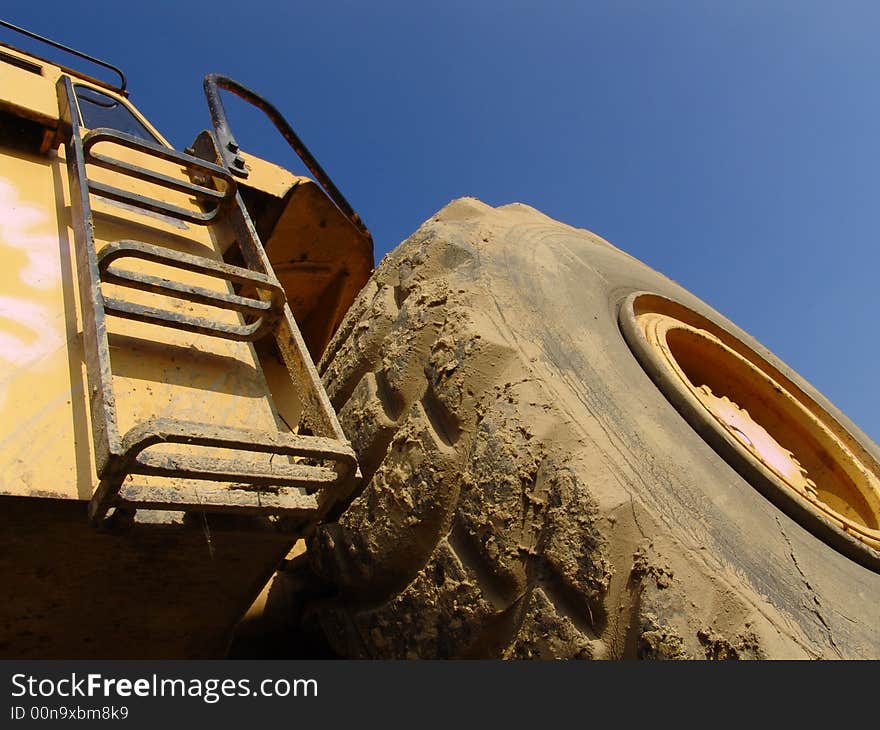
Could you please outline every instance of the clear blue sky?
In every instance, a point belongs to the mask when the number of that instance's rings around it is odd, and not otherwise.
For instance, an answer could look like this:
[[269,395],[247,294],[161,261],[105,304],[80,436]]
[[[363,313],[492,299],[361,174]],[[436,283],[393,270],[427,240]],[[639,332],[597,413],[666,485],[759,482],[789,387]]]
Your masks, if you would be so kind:
[[[133,101],[176,146],[186,146],[209,122],[200,84],[205,72],[227,73],[265,95],[284,113],[371,228],[380,257],[450,199],[471,194],[493,205],[520,200],[570,224],[591,229],[683,284],[756,336],[823,391],[874,438],[880,440],[880,390],[877,385],[878,215],[880,196],[880,4],[870,2],[628,1],[604,2],[307,2],[48,2],[5,0],[0,16],[118,64],[127,71]],[[281,161],[290,160],[257,113],[231,109],[236,136],[245,148]]]

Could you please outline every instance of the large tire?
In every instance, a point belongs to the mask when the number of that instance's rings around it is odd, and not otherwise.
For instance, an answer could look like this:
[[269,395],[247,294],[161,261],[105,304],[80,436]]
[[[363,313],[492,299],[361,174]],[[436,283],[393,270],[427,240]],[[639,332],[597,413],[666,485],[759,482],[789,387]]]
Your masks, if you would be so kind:
[[880,575],[842,554],[785,514],[730,467],[673,408],[635,359],[618,328],[618,306],[632,291],[650,291],[684,304],[748,343],[825,407],[878,458],[878,450],[814,390],[747,335],[683,289],[591,233],[558,223],[521,204],[492,208],[469,198],[448,205],[381,263],[319,365],[330,396],[360,458],[365,488],[338,520],[317,530],[307,549],[312,569],[329,587],[329,596],[310,603],[305,620],[321,629],[337,654],[352,657],[575,657],[748,658],[880,657]]

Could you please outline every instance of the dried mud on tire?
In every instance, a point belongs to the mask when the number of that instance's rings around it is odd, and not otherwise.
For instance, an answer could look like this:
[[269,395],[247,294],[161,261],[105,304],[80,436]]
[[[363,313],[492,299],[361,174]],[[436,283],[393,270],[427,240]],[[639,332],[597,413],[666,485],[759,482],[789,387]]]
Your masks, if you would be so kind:
[[[663,658],[877,658],[880,654],[880,576],[834,551],[773,506],[715,454],[661,395],[632,356],[617,327],[617,306],[632,291],[650,291],[678,300],[739,335],[780,367],[785,367],[756,342],[680,287],[591,233],[561,224],[522,204],[492,208],[471,198],[450,203],[384,260],[346,318],[319,367],[333,403],[360,459],[365,485],[346,512],[313,534],[307,550],[312,570],[329,586],[330,597],[310,602],[304,621],[324,633],[336,653],[346,657]],[[790,375],[861,438],[868,441],[801,378]]]

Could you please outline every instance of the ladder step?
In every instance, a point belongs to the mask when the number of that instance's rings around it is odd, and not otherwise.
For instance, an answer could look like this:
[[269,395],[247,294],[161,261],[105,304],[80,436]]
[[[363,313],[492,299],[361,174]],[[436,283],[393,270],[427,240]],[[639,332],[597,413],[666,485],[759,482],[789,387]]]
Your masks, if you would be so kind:
[[275,297],[284,298],[283,288],[276,279],[252,270],[228,264],[224,262],[193,255],[156,245],[134,240],[120,240],[105,245],[97,255],[99,270],[103,271],[115,260],[128,257],[140,259],[176,267],[191,272],[213,276],[242,284],[253,284],[272,290]]
[[102,197],[173,218],[200,225],[206,225],[216,220],[221,209],[219,205],[207,213],[202,213],[185,209],[153,198],[149,198],[89,179],[87,183],[89,191],[94,194]]
[[[198,317],[108,297],[104,298],[105,313],[124,318],[237,341],[254,341],[268,334],[282,313],[286,298],[280,284],[268,276],[236,266],[137,241],[126,240],[107,244],[98,255],[98,269],[103,283],[109,283],[258,317],[256,321],[244,324],[228,324],[204,317]],[[239,284],[245,284],[262,292],[267,299],[257,299],[183,284],[160,277],[125,270],[110,264],[125,258],[142,260]]]
[[[236,191],[236,184],[227,170],[217,165],[184,153],[179,152],[122,132],[105,128],[89,131],[82,139],[82,146],[85,162],[163,187],[189,194],[198,199],[215,203],[213,209],[207,212],[188,210],[157,199],[143,196],[89,179],[85,180],[91,193],[119,202],[189,222],[203,225],[213,222],[227,204],[232,204]],[[93,151],[94,146],[102,143],[117,145],[156,158],[177,164],[184,168],[191,177],[223,181],[223,191],[202,185],[188,182]]]
[[217,202],[227,198],[227,190],[219,190],[188,182],[129,163],[92,152],[87,159],[87,163],[127,175],[131,177],[191,195],[196,198],[211,200]]
[[248,324],[238,325],[224,323],[201,317],[195,317],[172,311],[160,309],[112,298],[104,297],[104,306],[106,314],[122,318],[229,340],[244,342],[256,341],[272,332],[271,324],[264,319]]
[[316,496],[297,492],[263,492],[214,488],[207,486],[176,486],[172,489],[125,484],[120,489],[116,506],[123,508],[192,511],[262,515],[269,513],[281,516],[309,518],[316,510],[319,504]]
[[249,487],[284,487],[319,488],[331,485],[337,480],[337,474],[330,468],[287,463],[259,462],[246,462],[237,460],[192,456],[188,454],[141,452],[130,468],[130,473],[152,476],[183,478],[224,482],[245,482]]
[[[109,462],[89,507],[90,520],[100,521],[111,507],[125,505],[171,510],[287,512],[315,510],[317,503],[301,490],[311,491],[343,484],[357,467],[356,457],[350,446],[334,439],[277,432],[258,432],[196,422],[167,419],[156,419],[138,425],[128,431],[122,440],[123,452]],[[207,457],[203,455],[145,451],[152,446],[173,443],[283,456],[294,456],[334,463],[335,467],[294,463]],[[125,478],[133,474],[173,479],[172,486],[138,486]],[[203,486],[181,485],[180,480],[202,480],[208,482]],[[212,486],[212,482],[228,482],[228,486]]]
[[162,418],[144,422],[130,429],[122,439],[123,452],[129,458],[149,447],[162,443],[175,443],[208,447],[218,447],[260,453],[275,453],[281,455],[336,461],[350,468],[357,467],[356,457],[350,446],[331,438],[276,432],[255,431],[185,420]]
[[108,267],[101,281],[153,293],[162,294],[184,300],[231,310],[246,314],[258,316],[272,310],[272,303],[231,294],[227,294],[194,286],[182,284],[158,277],[120,270]]

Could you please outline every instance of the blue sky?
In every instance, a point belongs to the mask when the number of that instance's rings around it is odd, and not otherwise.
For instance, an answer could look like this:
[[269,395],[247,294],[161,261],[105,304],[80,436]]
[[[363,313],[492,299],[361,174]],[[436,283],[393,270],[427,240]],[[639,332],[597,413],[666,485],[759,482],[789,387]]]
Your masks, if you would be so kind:
[[[877,441],[880,437],[880,398],[875,375],[880,346],[876,332],[880,139],[880,5],[868,2],[537,2],[308,2],[148,2],[37,3],[4,0],[3,17],[124,67],[134,102],[176,146],[186,146],[209,122],[200,83],[206,72],[223,72],[256,89],[281,109],[372,230],[379,257],[451,199],[470,194],[494,205],[520,200],[572,225],[587,227],[681,283],[748,330],[823,391]],[[244,148],[288,164],[292,159],[257,113],[229,105],[236,136]]]

